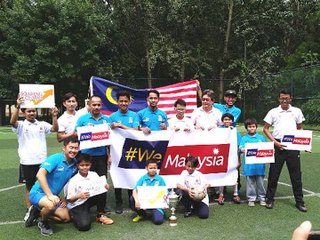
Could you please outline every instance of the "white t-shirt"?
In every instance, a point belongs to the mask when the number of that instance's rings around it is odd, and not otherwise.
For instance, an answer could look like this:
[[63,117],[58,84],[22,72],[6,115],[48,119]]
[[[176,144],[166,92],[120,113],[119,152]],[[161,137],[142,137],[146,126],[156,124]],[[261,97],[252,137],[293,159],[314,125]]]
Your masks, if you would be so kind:
[[302,112],[299,108],[293,107],[290,104],[288,110],[283,110],[280,105],[276,108],[274,108],[269,111],[264,119],[265,122],[273,126],[274,127],[273,132],[272,134],[274,138],[279,139],[283,138],[283,133],[286,132],[295,131],[297,128],[297,124],[301,124],[305,119]]
[[12,131],[17,134],[18,140],[18,153],[20,160],[20,164],[25,165],[32,165],[41,164],[47,157],[46,134],[50,134],[51,132],[52,125],[48,123],[43,121],[37,121],[36,119],[34,123],[30,122],[25,119],[24,121],[17,121],[17,128],[12,127]]
[[[179,178],[178,183],[188,188],[199,186],[204,187],[207,183],[207,181],[205,177],[201,172],[196,170],[191,174],[189,174],[187,170],[183,170],[180,175]],[[208,193],[205,198],[201,201],[207,205],[209,205],[209,200]]]
[[182,131],[185,129],[194,129],[193,122],[192,124],[191,118],[184,116],[184,118],[183,119],[179,119],[175,116],[168,120],[170,130],[171,129],[180,128],[181,132]]
[[69,114],[66,110],[58,119],[58,132],[69,133],[75,131],[75,126],[78,118],[83,115],[87,113],[87,108],[83,108],[75,112],[75,114]]
[[209,127],[213,128],[217,127],[221,125],[221,120],[222,114],[218,109],[214,108],[213,108],[208,112],[204,111],[202,107],[199,107],[194,110],[191,115],[191,120],[194,125],[202,127],[206,129],[211,128]]
[[[98,174],[96,172],[90,171],[89,171],[87,176],[85,177],[84,177],[78,173],[70,179],[68,183],[65,187],[66,188],[64,192],[68,199],[82,192],[86,192],[87,190],[85,189],[90,188],[90,187],[96,180],[100,178]],[[69,209],[71,209],[82,204],[88,200],[89,199],[79,199],[74,202],[68,202],[67,207]]]

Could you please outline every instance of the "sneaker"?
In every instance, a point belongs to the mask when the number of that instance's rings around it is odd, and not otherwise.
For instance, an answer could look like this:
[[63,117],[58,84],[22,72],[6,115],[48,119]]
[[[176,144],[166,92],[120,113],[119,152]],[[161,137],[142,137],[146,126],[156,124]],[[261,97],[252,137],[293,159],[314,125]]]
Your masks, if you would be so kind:
[[31,205],[28,209],[27,207],[26,215],[25,213],[24,221],[27,221],[28,217],[29,219],[30,212],[32,208],[32,207]]
[[25,221],[25,226],[27,227],[31,227],[34,223],[36,219],[40,216],[40,210],[36,208],[36,207],[32,205],[28,210],[28,213],[29,211],[28,217]]
[[42,235],[45,236],[49,236],[53,234],[53,231],[49,224],[48,220],[42,221],[44,220],[41,220],[38,222],[38,226],[40,230]]
[[115,213],[120,214],[124,213],[123,212],[123,210],[122,206],[117,206],[115,212]]
[[249,207],[254,207],[255,206],[255,202],[253,201],[249,201],[248,204]]
[[262,200],[260,202],[260,206],[266,206],[266,202]]
[[239,195],[235,195],[237,196],[233,196],[233,202],[237,204],[240,204],[241,199],[240,199]]
[[107,207],[106,208],[105,206],[104,211],[106,214],[106,215],[110,215],[111,214],[111,210]]
[[224,200],[225,200],[223,195],[219,195],[218,202],[219,205],[224,205]]
[[185,219],[186,218],[191,216],[192,215],[192,211],[186,211],[184,214]]
[[137,222],[141,221],[143,218],[142,216],[138,215],[131,220],[136,223]]
[[100,217],[98,216],[96,217],[96,221],[102,223],[100,224],[104,224],[108,225],[113,224],[113,220],[104,215],[100,215]]

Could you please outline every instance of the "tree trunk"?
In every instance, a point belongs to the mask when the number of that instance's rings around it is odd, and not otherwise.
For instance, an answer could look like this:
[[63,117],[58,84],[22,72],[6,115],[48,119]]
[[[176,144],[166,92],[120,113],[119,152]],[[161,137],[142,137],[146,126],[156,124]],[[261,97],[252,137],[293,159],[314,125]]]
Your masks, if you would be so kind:
[[223,99],[224,87],[224,74],[226,63],[228,52],[228,46],[230,34],[231,26],[233,11],[233,7],[234,5],[233,0],[229,0],[228,7],[229,10],[228,15],[228,19],[226,33],[224,45],[223,55],[223,59],[221,68],[220,73],[220,78],[219,91],[220,89],[219,99]]

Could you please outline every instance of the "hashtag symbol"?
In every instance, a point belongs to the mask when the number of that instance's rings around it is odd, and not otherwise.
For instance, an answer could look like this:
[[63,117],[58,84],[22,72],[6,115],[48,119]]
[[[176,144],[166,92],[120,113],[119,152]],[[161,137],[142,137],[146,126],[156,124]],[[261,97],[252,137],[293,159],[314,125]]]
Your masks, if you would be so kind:
[[134,159],[137,152],[137,148],[130,147],[130,149],[126,151],[126,153],[125,157],[127,161],[132,161]]

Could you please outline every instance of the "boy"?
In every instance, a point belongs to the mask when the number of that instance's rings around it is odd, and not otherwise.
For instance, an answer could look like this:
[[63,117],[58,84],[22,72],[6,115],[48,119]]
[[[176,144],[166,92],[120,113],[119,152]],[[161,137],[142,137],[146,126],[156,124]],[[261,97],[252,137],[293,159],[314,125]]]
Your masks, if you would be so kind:
[[75,158],[79,150],[79,142],[77,138],[73,137],[69,137],[64,140],[63,152],[52,155],[43,162],[37,174],[37,181],[32,188],[30,192],[30,201],[33,205],[29,217],[26,222],[26,227],[32,226],[34,220],[38,217],[40,208],[41,220],[37,223],[42,235],[49,236],[53,234],[53,231],[49,224],[49,218],[57,221],[64,222],[70,221],[69,213],[66,207],[66,203],[65,199],[60,200],[58,195],[69,180],[77,171],[76,160]]
[[199,164],[198,158],[192,156],[188,156],[185,160],[185,165],[186,169],[182,171],[180,175],[179,182],[177,183],[177,187],[180,191],[182,196],[181,201],[185,208],[184,217],[189,217],[192,213],[196,213],[200,219],[205,219],[209,217],[209,198],[207,194],[206,194],[205,198],[200,201],[195,201],[193,197],[193,193],[192,188],[195,187],[202,187],[207,192],[208,185],[204,175],[200,171],[196,170]]
[[[266,193],[264,186],[265,164],[246,164],[246,160],[244,155],[243,174],[245,177],[246,175],[247,183],[246,187],[247,191],[246,193],[248,202],[248,206],[253,207],[255,206],[255,202],[257,198],[260,202],[261,207],[266,205],[265,199]],[[256,132],[257,128],[257,121],[254,119],[247,119],[244,123],[246,129],[248,133],[242,137],[241,142],[239,147],[241,152],[245,152],[245,144],[248,143],[266,142],[265,137]]]
[[36,119],[37,115],[37,109],[33,108],[25,108],[20,110],[24,113],[25,121],[18,121],[18,118],[20,106],[24,101],[23,97],[18,97],[16,105],[16,109],[14,110],[10,120],[10,124],[12,125],[12,131],[17,134],[18,140],[18,152],[20,160],[21,175],[25,177],[25,200],[27,208],[26,214],[24,218],[25,222],[28,218],[31,210],[31,204],[29,200],[29,193],[32,187],[36,181],[36,175],[39,169],[40,164],[45,160],[47,156],[47,152],[46,135],[57,131],[58,129],[57,119],[58,111],[55,107],[51,109],[52,121],[52,125],[44,121],[39,121]]
[[[232,129],[234,128],[232,125],[234,120],[234,116],[230,113],[226,113],[222,115],[221,120],[223,123],[224,125],[220,127],[223,128],[228,128]],[[237,204],[240,204],[241,199],[240,199],[238,191],[238,184],[235,184],[233,187],[234,192],[233,195],[233,202]],[[220,186],[219,189],[219,194],[218,203],[221,205],[225,204],[224,203],[224,186]],[[237,145],[238,147],[241,139],[241,135],[236,129],[237,133]],[[240,159],[238,155],[238,172],[241,165]]]
[[189,131],[190,131],[193,126],[191,119],[185,116],[186,106],[186,102],[182,99],[177,99],[174,104],[174,109],[176,112],[176,116],[173,117],[169,119],[168,124],[169,122],[169,128],[175,131],[180,131],[180,130],[188,132]]
[[130,198],[131,204],[132,209],[137,212],[138,215],[134,218],[133,217],[133,222],[137,222],[144,218],[151,215],[152,221],[154,224],[159,225],[163,223],[164,219],[164,210],[162,209],[156,209],[142,210],[140,207],[140,203],[138,197],[138,192],[137,187],[140,186],[166,186],[166,185],[163,178],[157,174],[157,160],[151,159],[146,161],[146,166],[147,174],[146,174],[139,179],[134,188],[133,191],[132,197]]
[[[69,202],[67,206],[70,211],[73,222],[76,228],[80,231],[87,231],[91,228],[90,213],[90,208],[95,205],[97,205],[97,212],[96,221],[105,224],[112,224],[113,220],[103,215],[104,209],[103,199],[106,192],[96,195],[90,197],[89,188],[93,186],[99,178],[99,176],[96,172],[90,171],[91,165],[91,156],[87,154],[81,154],[77,157],[77,161],[78,172],[75,176],[71,178],[67,186],[67,192],[66,197],[68,202]],[[104,187],[108,189],[109,187],[107,183]]]

